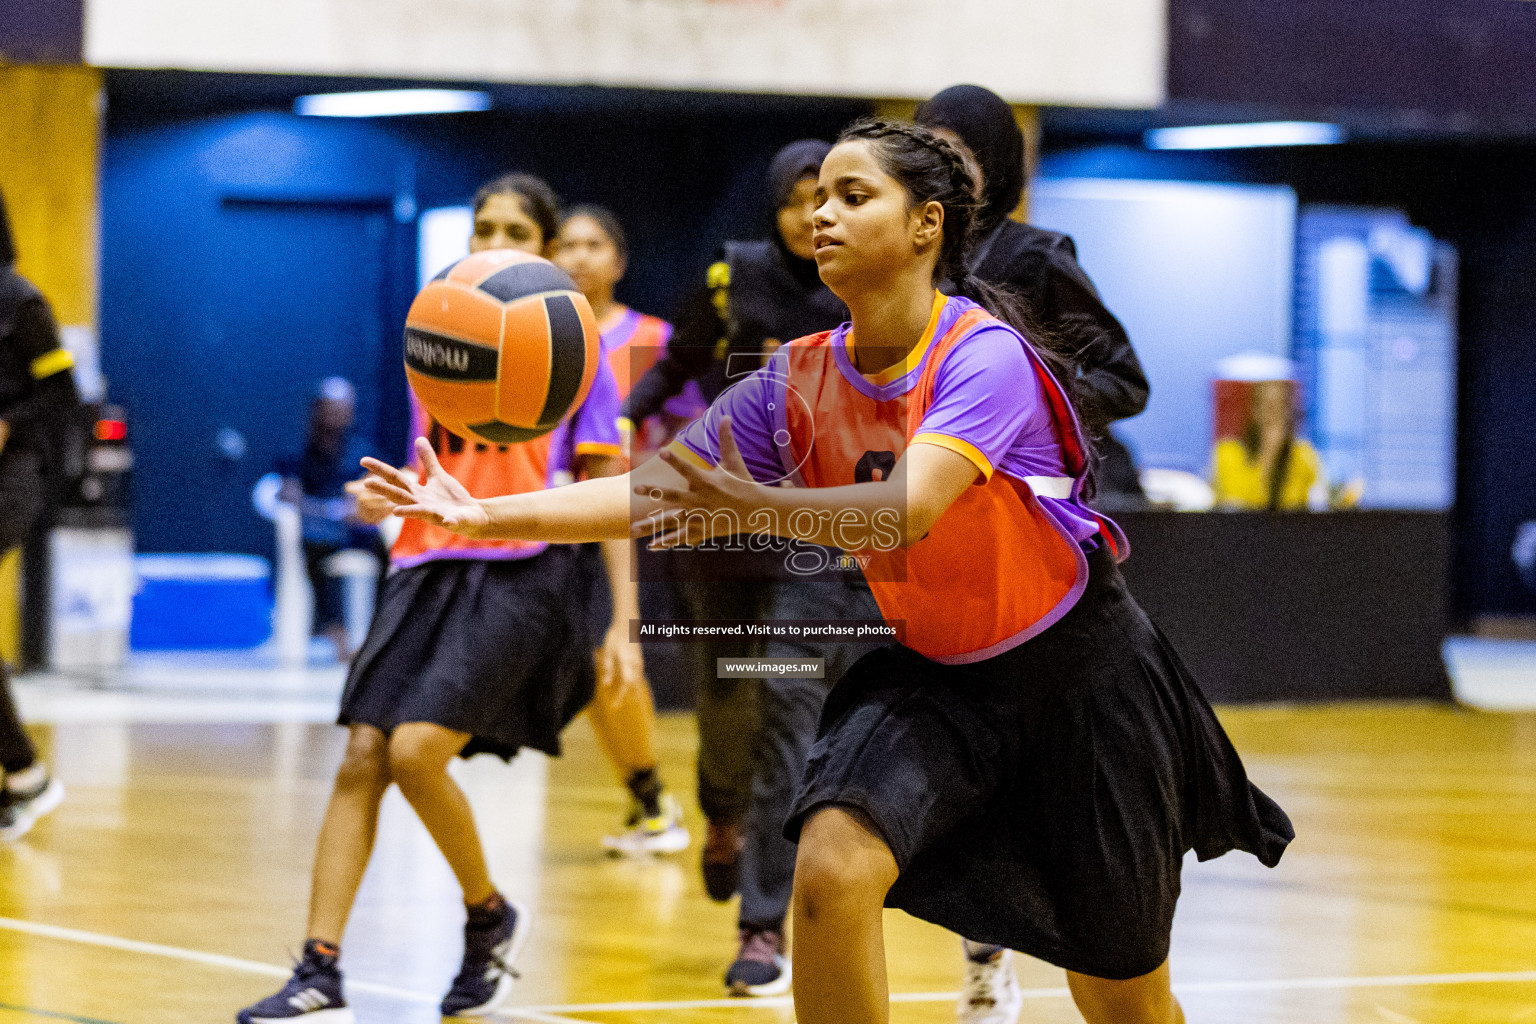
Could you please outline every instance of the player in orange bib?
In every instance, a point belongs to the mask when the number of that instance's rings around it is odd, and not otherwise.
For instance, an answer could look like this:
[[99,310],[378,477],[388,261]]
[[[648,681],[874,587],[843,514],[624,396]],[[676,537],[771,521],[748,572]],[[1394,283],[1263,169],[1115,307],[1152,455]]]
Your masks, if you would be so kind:
[[[392,782],[411,805],[453,871],[463,893],[466,917],[462,966],[439,1007],[445,1016],[486,1016],[505,1000],[513,983],[513,963],[529,932],[529,914],[494,888],[470,804],[447,769],[452,759],[487,752],[510,761],[523,746],[557,755],[560,732],[592,699],[598,662],[621,674],[631,662],[615,646],[629,647],[627,635],[608,643],[581,596],[591,581],[579,548],[508,538],[467,538],[415,518],[405,523],[391,551],[391,569],[366,641],[352,662],[337,719],[350,733],[317,843],[303,958],[282,990],[238,1013],[238,1024],[265,1024],[302,1018],[320,1024],[352,1024],[339,965],[341,939],[376,838],[380,802]],[[548,435],[509,445],[482,445],[447,432],[413,402],[413,421],[433,467],[449,466],[472,492],[486,496],[540,491],[584,468],[592,476],[623,469],[616,384],[603,362],[585,399]],[[475,198],[471,252],[510,248],[541,255],[552,253],[558,227],[558,202],[546,183],[527,175],[509,175],[487,184]],[[634,615],[634,585],[616,568],[613,593],[624,621]],[[358,512],[374,523],[389,513],[391,505],[363,492]],[[627,553],[628,541],[611,545]]]
[[1117,565],[1125,539],[1082,501],[1092,462],[1071,401],[1071,367],[1028,331],[1016,300],[965,272],[977,191],[969,163],[947,140],[912,124],[869,120],[847,128],[820,170],[815,238],[820,276],[849,306],[852,324],[786,345],[768,365],[725,394],[663,454],[620,481],[598,480],[557,492],[477,500],[429,460],[426,480],[368,459],[368,489],[406,514],[470,535],[577,541],[635,530],[662,546],[694,541],[723,526],[836,545],[859,556],[884,615],[902,639],[860,659],[831,692],[786,833],[799,841],[794,897],[794,994],[800,1024],[883,1024],[889,1016],[881,908],[894,905],[974,939],[1015,949],[1064,967],[1076,1005],[1090,1024],[1181,1024],[1166,961],[1184,854],[1207,858],[1239,848],[1274,866],[1294,833],[1283,811],[1249,782],[1240,759],[1175,652],[1129,596]]

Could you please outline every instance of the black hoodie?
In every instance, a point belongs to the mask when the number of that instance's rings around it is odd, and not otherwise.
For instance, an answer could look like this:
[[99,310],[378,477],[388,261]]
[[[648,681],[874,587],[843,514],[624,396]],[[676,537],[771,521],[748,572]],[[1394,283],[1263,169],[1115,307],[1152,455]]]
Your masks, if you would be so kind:
[[976,85],[958,85],[945,90],[917,107],[915,118],[920,124],[950,129],[969,147],[983,171],[983,209],[977,225],[981,235],[970,271],[984,281],[1013,286],[1023,294],[1040,326],[1067,343],[1082,376],[1080,386],[1089,396],[1089,428],[1102,437],[1110,422],[1139,414],[1146,406],[1150,387],[1122,324],[1106,308],[1092,283],[1077,261],[1074,243],[1068,236],[1008,219],[1022,197],[1025,178],[1024,139],[1010,106],[994,93]]
[[730,382],[727,373],[744,368],[732,365],[729,357],[740,352],[755,369],[767,342],[784,342],[839,326],[847,317],[846,307],[821,283],[815,261],[798,258],[785,247],[777,229],[776,212],[785,205],[801,177],[816,173],[831,145],[819,140],[800,140],[781,148],[769,165],[766,183],[773,223],[765,240],[726,243],[708,274],[706,284],[682,307],[665,355],[634,385],[624,404],[623,415],[637,424],[656,412],[690,380],[696,380],[705,399],[712,402]]
[[78,403],[69,355],[61,349],[56,325],[48,302],[33,285],[14,270],[16,251],[5,208],[4,197],[0,194],[0,421],[6,422],[9,435],[0,456],[11,450],[13,460],[22,452],[35,452],[46,465],[49,445],[43,444],[57,415]]

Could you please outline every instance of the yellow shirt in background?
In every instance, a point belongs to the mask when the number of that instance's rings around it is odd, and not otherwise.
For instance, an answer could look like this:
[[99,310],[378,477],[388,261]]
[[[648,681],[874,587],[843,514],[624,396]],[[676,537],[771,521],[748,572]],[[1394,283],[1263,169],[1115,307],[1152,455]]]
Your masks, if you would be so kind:
[[[1248,460],[1246,449],[1240,440],[1229,439],[1218,442],[1214,450],[1212,482],[1217,507],[1263,509],[1269,507],[1269,484],[1261,466]],[[1321,462],[1315,449],[1307,441],[1295,439],[1286,475],[1281,488],[1279,508],[1287,510],[1307,509],[1309,491],[1322,475]]]

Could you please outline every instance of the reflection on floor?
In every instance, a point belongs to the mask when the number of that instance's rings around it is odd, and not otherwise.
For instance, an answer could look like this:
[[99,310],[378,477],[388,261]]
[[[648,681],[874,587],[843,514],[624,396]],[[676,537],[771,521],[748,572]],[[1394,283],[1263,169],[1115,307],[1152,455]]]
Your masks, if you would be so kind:
[[[50,722],[127,721],[164,722],[294,722],[323,723],[332,721],[346,671],[329,658],[330,647],[321,643],[306,669],[278,668],[272,650],[263,647],[249,652],[135,653],[126,669],[96,675],[45,673],[23,676],[17,686],[24,715],[30,721]],[[1536,710],[1536,642],[1464,636],[1449,637],[1444,644],[1445,664],[1458,700],[1472,707],[1492,711]]]
[[[1275,872],[1240,854],[1189,867],[1175,935],[1174,971],[1191,1024],[1307,1024],[1536,1022],[1536,715],[1383,705],[1222,712],[1257,781],[1291,812],[1300,837]],[[164,692],[148,679],[134,694],[111,694],[125,715],[68,714],[36,731],[71,791],[65,804],[23,841],[0,849],[0,1023],[53,1020],[138,1024],[227,1023],[236,1008],[276,988],[301,940],[314,839],[343,739],[338,729],[296,721],[155,721]],[[509,767],[486,757],[458,766],[479,815],[497,881],[534,910],[535,922],[510,1020],[786,1024],[794,1018],[786,1001],[723,1001],[719,978],[734,948],[733,908],[708,902],[697,875],[695,856],[643,863],[606,860],[598,838],[618,821],[624,802],[585,722],[569,729],[563,759],[524,756]],[[437,1019],[434,1006],[457,964],[461,915],[451,874],[404,802],[392,791],[344,951],[360,1023],[413,1024]],[[895,1024],[952,1022],[959,965],[952,935],[892,911],[888,923]],[[1077,1021],[1056,969],[1028,960],[1020,967],[1028,1024]],[[692,719],[670,715],[661,723],[664,775],[688,791],[695,737]],[[304,677],[294,700],[318,705],[337,679]],[[27,703],[67,707],[56,682],[33,680]],[[241,692],[237,678],[197,685],[208,702]]]
[[333,722],[346,668],[337,664],[300,668],[281,668],[260,649],[253,652],[173,652],[134,655],[125,668],[101,673],[34,673],[21,676],[16,685],[22,714],[26,721],[60,723],[93,722]]

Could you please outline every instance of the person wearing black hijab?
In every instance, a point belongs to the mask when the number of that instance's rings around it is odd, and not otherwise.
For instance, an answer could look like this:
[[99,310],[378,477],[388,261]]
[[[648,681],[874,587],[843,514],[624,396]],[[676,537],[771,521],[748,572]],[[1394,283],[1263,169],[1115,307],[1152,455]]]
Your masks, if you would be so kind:
[[767,239],[727,242],[707,272],[705,286],[693,294],[681,310],[665,354],[636,384],[623,405],[623,416],[635,424],[660,411],[666,400],[680,393],[689,380],[696,380],[706,402],[714,400],[726,387],[731,354],[745,355],[756,366],[764,350],[782,342],[834,328],[846,318],[846,307],[821,283],[810,239],[810,213],[815,177],[831,144],[806,138],[783,147],[771,160],[765,180],[773,221]]
[[[758,369],[766,353],[782,342],[836,327],[847,317],[845,306],[820,281],[810,237],[816,175],[831,144],[806,138],[782,147],[771,160],[764,179],[771,219],[763,239],[725,242],[700,287],[681,307],[664,355],[635,383],[623,405],[621,423],[642,423],[694,380],[706,402],[715,400],[736,375]],[[716,657],[761,657],[764,645],[757,640],[697,643],[699,748],[697,794],[708,825],[701,855],[706,891],[717,901],[729,900],[738,890],[745,837],[743,830],[752,797],[755,749],[760,726],[760,680],[717,679]],[[685,613],[697,619],[761,620],[768,612],[772,594],[769,563],[748,555],[727,556],[731,564],[706,560],[703,552],[669,552],[660,560],[641,554],[640,572],[678,574]]]
[[920,124],[944,131],[968,148],[982,172],[982,211],[976,225],[980,236],[969,271],[989,283],[1010,285],[1022,293],[1040,327],[1067,343],[1081,374],[1074,393],[1085,397],[1080,411],[1094,438],[1100,461],[1095,475],[1104,504],[1134,502],[1140,492],[1130,454],[1108,430],[1110,423],[1139,414],[1147,407],[1149,384],[1123,326],[1106,307],[1078,260],[1071,237],[1010,219],[1020,202],[1026,179],[1024,138],[1009,104],[990,90],[974,85],[956,85],[918,106],[914,119]]
[[[1110,422],[1136,415],[1145,409],[1150,385],[1122,325],[1106,307],[1078,261],[1071,237],[1013,220],[1010,216],[1022,199],[1026,176],[1024,138],[1009,104],[990,90],[974,85],[956,85],[917,106],[914,121],[944,133],[968,149],[982,173],[982,211],[977,220],[978,239],[968,272],[986,282],[1012,286],[1023,295],[1038,326],[1065,342],[1080,375],[1074,393],[1083,397],[1078,411],[1093,438],[1099,461],[1094,473],[1100,489],[1094,503],[1114,508],[1136,503],[1141,493],[1130,454],[1108,430]],[[1008,951],[1001,947],[965,941],[966,971],[959,1007],[960,1024],[1013,1024],[1022,1009],[1022,998]]]
[[[0,194],[0,557],[22,544],[46,511],[51,456],[63,414],[77,403],[70,354],[60,346],[58,332],[49,305],[35,286],[15,272],[17,254],[4,202]],[[5,776],[0,795],[0,840],[14,840],[26,832],[39,817],[57,807],[64,790],[41,762],[18,717],[5,664],[0,659],[0,766]]]
[[[726,242],[700,288],[684,303],[664,355],[636,382],[623,404],[621,424],[642,423],[693,380],[708,403],[731,383],[730,373],[750,372],[761,366],[765,353],[785,341],[837,327],[847,316],[845,307],[820,281],[810,240],[815,178],[830,145],[822,140],[801,139],[777,151],[764,176],[772,223],[764,239]],[[737,891],[744,843],[743,826],[752,797],[753,755],[760,721],[759,680],[716,679],[716,657],[760,657],[762,642],[733,640],[697,644],[699,747],[697,792],[708,826],[701,854],[706,891],[717,901],[726,901]],[[666,572],[682,576],[681,601],[691,618],[751,621],[765,617],[771,600],[771,586],[762,580],[768,565],[746,564],[747,555],[732,556],[731,566],[694,557],[692,552],[669,552],[664,561],[641,554],[640,574]]]
[[[740,891],[739,953],[724,977],[728,988],[737,995],[774,995],[789,989],[784,930],[796,850],[781,834],[827,689],[863,650],[852,645],[766,644],[768,657],[823,658],[825,679],[718,679],[715,657],[753,657],[766,653],[761,642],[699,644],[699,801],[708,822],[702,865],[708,895],[721,902]],[[847,309],[820,280],[811,240],[816,178],[830,144],[806,138],[785,146],[772,158],[764,180],[773,220],[766,239],[726,242],[700,290],[682,310],[664,356],[636,383],[623,407],[624,418],[639,424],[693,379],[707,402],[715,399],[733,380],[760,367],[766,354],[784,342],[835,328],[847,319]],[[879,620],[879,612],[860,574],[835,574],[804,581],[782,578],[787,549],[775,549],[754,555],[737,555],[729,573],[689,571],[684,592],[690,618],[744,620],[809,618]],[[810,562],[825,556],[803,549],[798,557]],[[692,557],[692,552],[670,552],[666,558]]]

